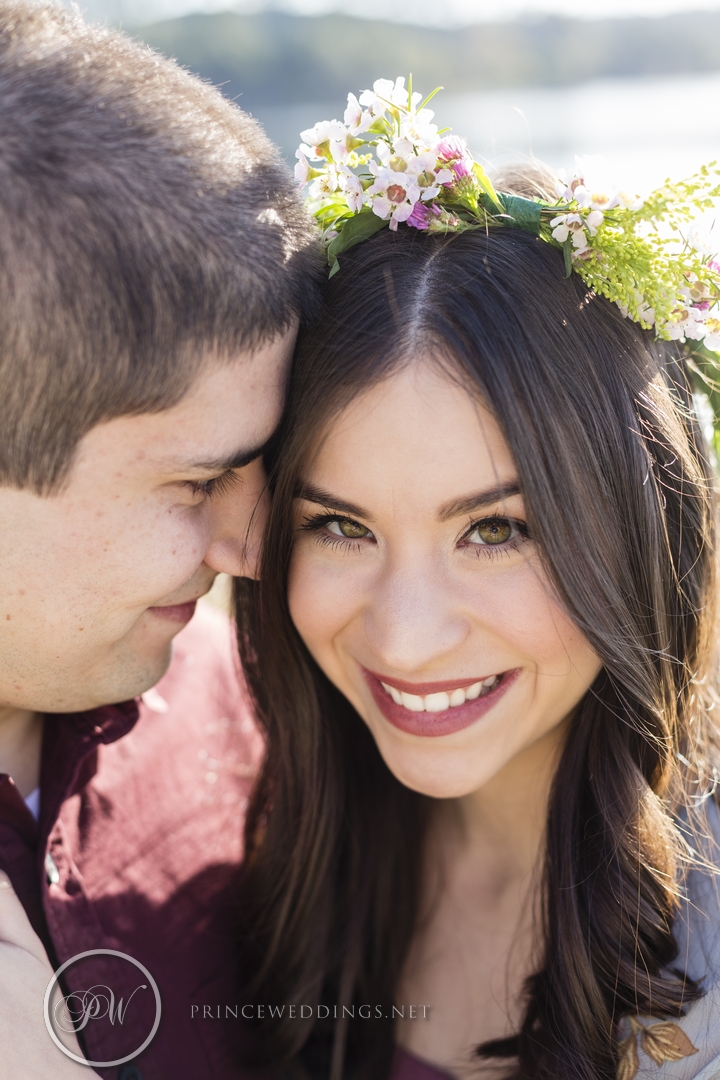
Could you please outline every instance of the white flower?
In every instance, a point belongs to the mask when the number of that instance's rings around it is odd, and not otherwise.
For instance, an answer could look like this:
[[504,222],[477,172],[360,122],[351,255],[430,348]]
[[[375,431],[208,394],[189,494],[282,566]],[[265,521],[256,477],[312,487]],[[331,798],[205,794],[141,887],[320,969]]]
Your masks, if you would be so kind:
[[330,142],[330,153],[333,160],[337,163],[345,165],[352,163],[351,158],[354,153],[354,148],[348,144],[353,138],[350,132],[347,132],[342,140],[334,140]]
[[557,198],[570,202],[575,200],[580,207],[605,211],[618,207],[638,210],[642,205],[643,199],[636,194],[620,190],[608,171],[607,166],[601,157],[575,157],[575,172],[568,181],[566,173],[562,170],[556,188]]
[[588,215],[586,219],[586,225],[591,236],[595,235],[599,226],[603,223],[604,217],[603,212],[597,209],[593,209]]
[[352,135],[357,136],[368,131],[373,121],[373,117],[369,111],[363,110],[355,95],[349,92],[348,97],[348,104],[344,114],[344,122]]
[[683,324],[685,337],[686,339],[701,340],[705,338],[707,333],[707,326],[706,322],[708,314],[707,310],[690,307],[687,311],[687,317]]
[[317,158],[325,156],[320,150],[324,145],[332,143],[341,143],[347,138],[348,132],[345,125],[336,120],[331,121],[321,121],[315,124],[314,127],[301,132],[301,138],[306,147],[300,147],[310,156]]
[[707,331],[706,321],[708,312],[691,306],[686,308],[677,308],[672,321],[668,322],[665,328],[672,340],[701,340],[706,337]]
[[695,222],[690,227],[688,231],[687,241],[690,247],[702,256],[711,257],[717,254],[717,240],[713,240],[711,233],[712,225],[709,229],[705,222]]
[[552,235],[555,240],[563,245],[571,236],[573,245],[577,252],[584,251],[587,247],[587,239],[582,217],[578,214],[569,213],[560,215],[551,220],[550,224],[553,229]]
[[706,321],[706,335],[704,339],[704,345],[710,350],[720,353],[720,317],[715,318],[711,317]]
[[421,200],[426,201],[436,197],[439,193],[441,185],[451,182],[454,178],[454,174],[451,169],[443,168],[438,169],[438,159],[435,151],[426,151],[417,155],[413,155],[407,163],[406,175],[411,176],[421,191]]
[[332,194],[340,189],[341,185],[337,167],[332,163],[328,163],[319,176],[314,179],[311,184],[309,190],[309,198],[312,200],[323,200],[327,195]]
[[360,210],[363,204],[365,195],[364,190],[360,181],[349,169],[341,166],[339,170],[339,185],[346,197],[347,204],[352,211],[356,213]]
[[294,168],[294,173],[296,181],[303,186],[308,182],[310,165],[302,149],[298,149],[295,156],[298,160]]
[[439,141],[438,129],[436,124],[431,123],[435,113],[429,109],[423,109],[418,113],[412,113],[401,117],[400,124],[400,137],[409,140],[415,144],[428,148],[434,148]]
[[[408,92],[405,86],[405,78],[401,76],[396,79],[395,83],[386,79],[379,79],[374,82],[372,91],[368,90],[363,91],[359,100],[360,104],[368,107],[374,116],[383,115],[390,104],[401,109],[408,109]],[[412,98],[411,108],[415,109],[421,98],[420,93],[413,93]]]
[[403,172],[396,172],[387,168],[380,168],[376,174],[376,179],[367,192],[373,212],[384,220],[390,219],[390,228],[396,231],[398,222],[406,221],[420,197],[420,190],[416,183]]

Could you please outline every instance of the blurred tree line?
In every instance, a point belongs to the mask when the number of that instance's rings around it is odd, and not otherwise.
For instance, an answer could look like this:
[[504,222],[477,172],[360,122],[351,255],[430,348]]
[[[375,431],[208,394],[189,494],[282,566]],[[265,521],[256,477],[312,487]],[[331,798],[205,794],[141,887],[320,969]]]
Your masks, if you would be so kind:
[[[653,18],[581,20],[558,17],[530,18],[446,30],[359,19],[338,14],[306,17],[271,11],[252,15],[231,13],[197,14],[145,26],[135,32],[138,37],[219,86],[248,109],[297,102],[344,101],[349,88],[359,91],[370,86],[375,79],[412,71],[416,87],[426,92],[441,84],[452,94],[512,86],[557,86],[613,76],[666,75],[720,70],[720,11],[682,14]],[[698,101],[698,110],[717,110],[720,102]]]

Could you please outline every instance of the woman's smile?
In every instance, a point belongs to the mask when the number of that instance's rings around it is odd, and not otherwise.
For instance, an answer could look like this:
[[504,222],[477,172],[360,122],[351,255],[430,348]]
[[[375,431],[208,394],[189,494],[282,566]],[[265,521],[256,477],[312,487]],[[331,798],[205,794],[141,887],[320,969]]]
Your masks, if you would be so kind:
[[560,605],[548,580],[530,531],[515,464],[497,422],[479,400],[445,375],[429,358],[404,369],[360,396],[334,421],[302,477],[296,501],[296,537],[289,582],[289,604],[294,623],[321,669],[351,702],[370,729],[390,770],[407,786],[436,798],[462,797],[480,789],[520,755],[555,730],[570,715],[600,670],[598,658]]
[[379,675],[363,668],[363,673],[378,708],[387,721],[402,731],[422,737],[438,737],[452,734],[474,724],[490,710],[514,683],[521,670],[515,669],[471,680],[458,680],[428,684],[416,684]]

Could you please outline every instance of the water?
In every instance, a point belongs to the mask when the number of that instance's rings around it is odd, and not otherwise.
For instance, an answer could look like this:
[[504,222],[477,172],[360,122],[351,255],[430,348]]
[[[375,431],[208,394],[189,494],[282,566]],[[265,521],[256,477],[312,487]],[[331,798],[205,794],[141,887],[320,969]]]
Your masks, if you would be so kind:
[[[607,79],[564,88],[525,88],[461,95],[442,93],[435,99],[437,121],[466,137],[477,159],[493,165],[534,156],[554,168],[572,167],[576,155],[602,156],[625,187],[645,192],[668,178],[678,179],[693,173],[701,165],[720,158],[720,73],[662,78]],[[344,101],[267,108],[256,113],[273,139],[280,145],[290,161],[294,158],[300,131],[319,119],[343,118]]]

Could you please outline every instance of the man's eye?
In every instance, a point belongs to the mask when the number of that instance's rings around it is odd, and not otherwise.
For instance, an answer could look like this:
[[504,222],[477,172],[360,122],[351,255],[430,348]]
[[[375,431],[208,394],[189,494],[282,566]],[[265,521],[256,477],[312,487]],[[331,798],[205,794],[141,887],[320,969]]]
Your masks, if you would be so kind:
[[484,545],[498,545],[503,544],[516,537],[519,533],[517,526],[509,520],[504,518],[490,518],[476,523],[471,532],[466,535],[467,542]]
[[229,470],[219,476],[200,481],[186,481],[186,483],[194,495],[200,495],[204,497],[210,497],[221,494],[231,488],[239,479],[238,473],[234,470]]
[[326,528],[334,535],[352,539],[357,539],[366,537],[370,535],[370,530],[358,523],[348,519],[336,519],[327,523]]

